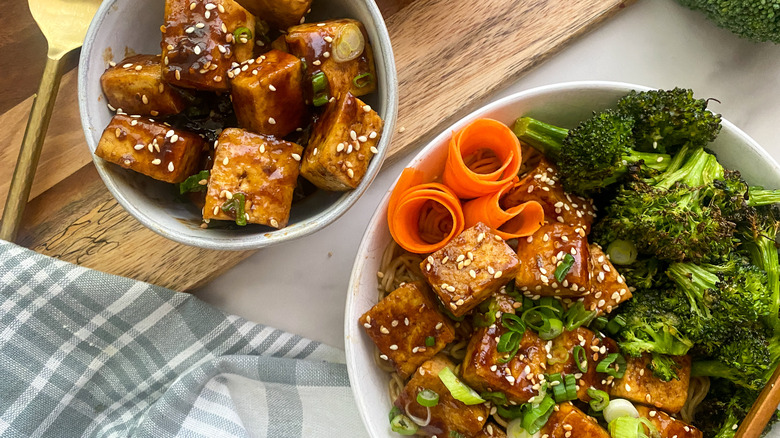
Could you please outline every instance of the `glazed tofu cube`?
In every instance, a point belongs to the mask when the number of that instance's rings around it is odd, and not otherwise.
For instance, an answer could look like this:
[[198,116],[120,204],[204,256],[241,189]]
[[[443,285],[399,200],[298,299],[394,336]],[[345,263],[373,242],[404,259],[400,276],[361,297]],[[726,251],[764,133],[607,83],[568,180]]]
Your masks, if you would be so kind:
[[[661,437],[694,438],[703,438],[703,433],[695,427],[688,424],[680,420],[675,419],[666,413],[646,406],[636,405],[640,418],[647,418],[655,427],[659,433]],[[646,427],[646,432],[649,432]]]
[[301,175],[323,190],[344,191],[356,188],[366,173],[371,159],[377,152],[376,146],[382,133],[383,121],[375,111],[349,92],[338,99],[328,104],[322,115],[314,124],[301,168]]
[[290,27],[301,23],[305,15],[307,14],[311,7],[312,0],[239,0],[237,1],[254,15],[264,20],[272,29],[277,30],[285,31]]
[[208,186],[204,211],[204,219],[235,220],[235,212],[224,212],[222,207],[238,193],[242,193],[245,198],[244,209],[247,223],[262,224],[277,228],[286,227],[289,217],[293,195],[299,172],[299,160],[303,148],[296,144],[234,128],[224,129],[219,138]]
[[179,183],[198,171],[201,154],[205,146],[205,141],[199,136],[143,117],[120,114],[114,116],[110,123],[102,135],[95,153],[100,158],[159,180],[171,183]]
[[592,223],[596,215],[593,206],[593,200],[566,193],[559,180],[557,167],[545,158],[543,156],[536,166],[526,173],[518,184],[501,199],[501,206],[505,209],[529,201],[538,201],[544,209],[546,221],[550,223],[561,223],[570,225],[584,237],[590,231]]
[[674,361],[679,365],[677,372],[680,380],[672,379],[667,383],[654,376],[649,367],[651,356],[647,354],[639,358],[627,357],[627,369],[623,378],[615,380],[609,392],[612,398],[624,398],[634,402],[650,405],[672,414],[678,413],[686,402],[690,378],[691,362],[690,356],[673,356]]
[[101,85],[109,104],[116,109],[120,109],[127,114],[139,115],[162,116],[176,114],[185,109],[186,103],[180,91],[169,85],[162,79],[161,60],[161,55],[137,55],[126,58],[116,65],[107,69],[101,77]]
[[476,438],[507,438],[505,431],[495,423],[489,422],[491,423],[486,424],[480,433],[476,435]]
[[[587,240],[570,225],[554,223],[544,225],[531,236],[519,240],[517,253],[518,257],[522,262],[516,278],[516,288],[527,294],[535,296],[577,297],[585,295],[589,289],[590,284],[589,271],[589,262],[590,258]],[[555,277],[556,270],[566,257],[568,253],[574,260],[573,264],[559,283]]]
[[278,50],[287,53],[289,53],[289,47],[288,47],[286,42],[285,35],[281,35],[273,41],[272,41],[270,45],[270,49],[274,50]]
[[[207,2],[193,2],[189,0],[166,0],[165,13],[165,23],[163,27],[162,52],[163,63],[162,70],[165,81],[176,86],[213,91],[225,91],[229,90],[228,73],[233,62],[239,63],[253,57],[254,38],[245,38],[255,32],[255,17],[233,0],[211,0]],[[243,28],[248,32],[240,32]],[[237,31],[238,38],[233,35]]]
[[420,266],[423,274],[443,304],[456,316],[463,316],[494,293],[515,276],[519,267],[519,262],[514,250],[484,224],[480,223],[464,231],[444,247],[429,256]]
[[589,416],[568,402],[558,405],[558,410],[553,412],[545,425],[540,432],[541,436],[546,436],[550,438],[610,438],[609,433],[600,426],[595,419]]
[[590,286],[590,293],[584,297],[583,302],[587,310],[598,310],[599,314],[609,313],[621,303],[631,298],[632,294],[628,288],[623,277],[618,272],[604,253],[599,245],[595,244],[589,245],[590,255],[590,273],[591,277]]
[[506,394],[508,402],[524,403],[539,393],[532,387],[539,382],[538,376],[546,372],[544,367],[546,360],[545,342],[530,330],[526,330],[521,341],[518,351],[515,356],[505,363],[507,353],[498,353],[497,348],[498,340],[507,330],[498,323],[490,327],[480,328],[476,330],[468,345],[465,358],[462,367],[462,374],[463,380],[478,392],[487,391],[500,391]]
[[[608,354],[620,352],[616,342],[608,338],[600,339],[591,330],[581,327],[573,331],[565,331],[560,335],[552,340],[548,361],[547,374],[554,374],[559,373],[563,376],[571,374],[578,376],[577,380],[578,386],[577,395],[579,400],[586,402],[591,400],[586,391],[590,388],[607,391],[607,385],[603,375],[599,375],[596,371],[597,364]],[[587,372],[582,373],[576,362],[573,351],[576,345],[582,346],[585,351],[585,362],[587,362]]]
[[[373,51],[363,24],[358,21],[350,19],[329,20],[323,23],[307,23],[290,28],[286,40],[291,54],[304,59],[308,70],[309,84],[312,76],[320,72],[324,73],[329,83],[330,95],[339,98],[348,92],[357,97],[375,92],[377,85]],[[339,61],[339,54],[345,52],[341,47],[348,47],[356,46],[354,40],[362,37],[365,43],[363,52],[353,59]]]
[[380,351],[380,358],[389,362],[403,378],[408,377],[424,362],[434,356],[455,338],[453,324],[438,311],[435,302],[431,299],[427,286],[421,282],[406,283],[391,293],[362,316],[359,321]]
[[233,107],[238,121],[243,128],[256,133],[275,136],[279,138],[283,137],[305,124],[308,113],[308,109],[304,102],[302,81],[303,77],[302,64],[299,58],[274,49],[256,59],[245,63],[249,69],[236,68],[237,74],[233,73],[231,94]]
[[485,424],[489,413],[485,404],[467,405],[453,398],[449,390],[444,385],[439,377],[439,373],[446,367],[454,371],[455,365],[445,356],[439,355],[422,364],[413,375],[395,402],[396,406],[408,415],[423,418],[427,418],[427,409],[416,402],[418,393],[424,389],[432,390],[439,395],[439,403],[435,406],[430,408],[430,424],[418,430],[418,435],[427,436],[447,437],[462,436],[471,437],[479,434]]

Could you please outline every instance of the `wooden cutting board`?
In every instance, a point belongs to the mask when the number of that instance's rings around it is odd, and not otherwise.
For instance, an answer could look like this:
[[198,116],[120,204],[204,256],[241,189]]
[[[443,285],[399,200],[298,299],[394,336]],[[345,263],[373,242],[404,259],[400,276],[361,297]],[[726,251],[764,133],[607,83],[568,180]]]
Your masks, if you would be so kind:
[[[379,0],[393,43],[400,85],[398,126],[387,159],[392,161],[404,152],[419,147],[455,120],[483,104],[486,98],[613,14],[633,2],[629,0]],[[77,103],[76,70],[72,69],[64,76],[21,231],[17,243],[47,255],[106,272],[146,281],[178,290],[190,290],[216,277],[253,253],[204,250],[177,244],[149,231],[123,210],[105,188],[94,167],[81,130]],[[4,202],[35,89],[39,80],[45,45],[26,8],[26,2],[12,2],[0,15],[0,21],[10,26],[0,37],[0,68],[6,79],[0,92],[0,192],[0,209]],[[42,61],[17,62],[37,57]]]

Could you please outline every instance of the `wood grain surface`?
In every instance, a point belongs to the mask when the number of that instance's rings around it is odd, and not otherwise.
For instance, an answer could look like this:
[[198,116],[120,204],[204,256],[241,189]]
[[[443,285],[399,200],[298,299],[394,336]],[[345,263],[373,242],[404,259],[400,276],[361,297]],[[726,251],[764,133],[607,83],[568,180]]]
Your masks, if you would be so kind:
[[[379,0],[393,43],[400,85],[398,128],[405,127],[404,132],[395,132],[388,160],[396,159],[403,152],[419,147],[453,121],[484,103],[488,96],[559,50],[566,44],[632,2],[621,0],[579,0],[573,3],[553,0]],[[64,77],[36,176],[30,202],[17,243],[54,257],[106,272],[146,281],[179,290],[190,290],[222,273],[252,253],[202,250],[177,244],[161,237],[148,230],[125,212],[108,193],[94,168],[82,133],[77,103],[76,70],[72,68]],[[0,209],[4,202],[27,117],[42,69],[46,46],[26,8],[26,2],[19,1],[0,9],[0,22],[9,24],[0,31],[0,69],[6,78],[0,97],[0,161]],[[75,55],[69,65],[75,67]]]

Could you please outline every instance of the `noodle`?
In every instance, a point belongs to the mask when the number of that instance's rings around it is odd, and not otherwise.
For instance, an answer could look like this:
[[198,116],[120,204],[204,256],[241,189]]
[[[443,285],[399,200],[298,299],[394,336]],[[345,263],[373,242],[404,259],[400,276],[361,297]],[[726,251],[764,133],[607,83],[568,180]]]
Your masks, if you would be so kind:
[[710,386],[710,381],[708,377],[691,377],[686,402],[680,412],[681,419],[689,424],[693,422],[696,411],[700,403],[704,400],[708,393]]
[[489,174],[496,171],[501,167],[502,163],[495,153],[495,152],[487,148],[481,148],[463,159],[465,165],[473,172],[479,174]]
[[418,264],[422,262],[422,256],[406,252],[393,240],[384,251],[378,274],[379,282],[380,300],[389,293],[396,289],[403,283],[424,280]]
[[421,214],[418,222],[418,226],[422,240],[430,244],[434,244],[445,240],[452,230],[454,225],[452,215],[449,210],[440,203],[428,200],[421,210]]

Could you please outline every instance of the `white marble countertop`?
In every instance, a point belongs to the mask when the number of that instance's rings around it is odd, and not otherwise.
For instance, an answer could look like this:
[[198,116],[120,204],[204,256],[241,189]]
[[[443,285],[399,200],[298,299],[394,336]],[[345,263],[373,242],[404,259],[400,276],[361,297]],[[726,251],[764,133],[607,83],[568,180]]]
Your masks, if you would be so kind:
[[[579,80],[612,80],[662,88],[684,87],[693,89],[699,97],[716,97],[721,103],[713,102],[710,107],[745,131],[780,161],[780,136],[777,131],[780,124],[780,45],[750,43],[716,27],[699,14],[685,9],[672,0],[644,0],[632,5],[589,34],[581,38],[515,83],[510,83],[495,98],[540,85]],[[411,154],[392,165],[386,166],[367,192],[345,216],[324,230],[303,239],[260,251],[198,292],[199,297],[231,313],[338,347],[343,348],[343,322],[346,293],[354,258],[364,230],[375,208],[410,158]]]

